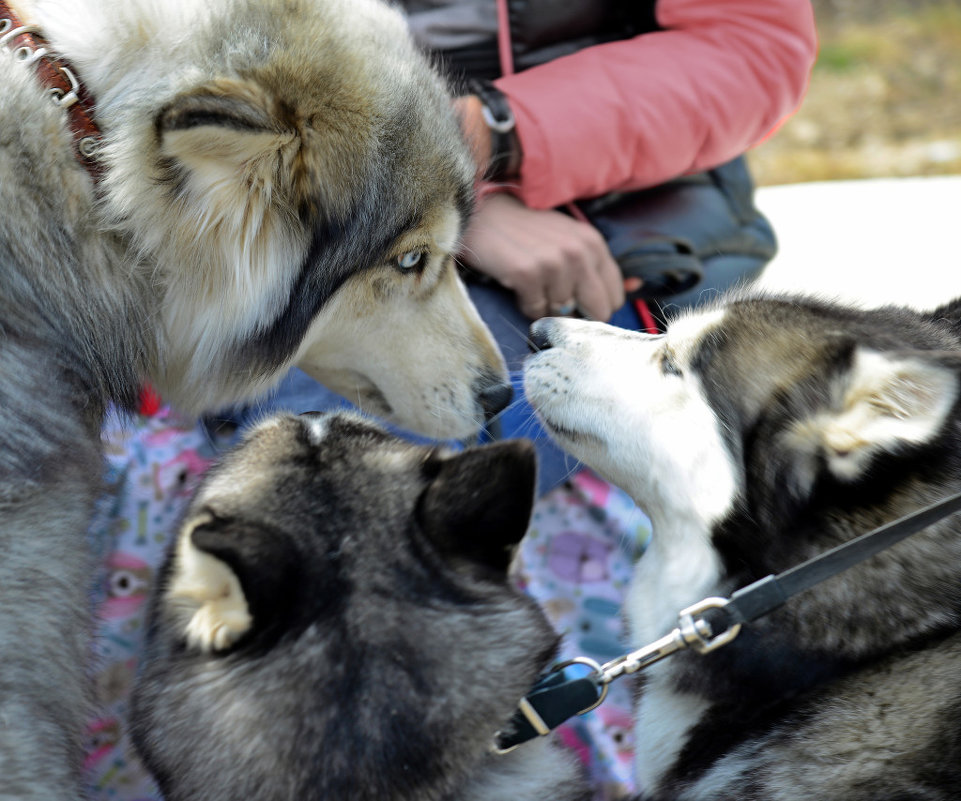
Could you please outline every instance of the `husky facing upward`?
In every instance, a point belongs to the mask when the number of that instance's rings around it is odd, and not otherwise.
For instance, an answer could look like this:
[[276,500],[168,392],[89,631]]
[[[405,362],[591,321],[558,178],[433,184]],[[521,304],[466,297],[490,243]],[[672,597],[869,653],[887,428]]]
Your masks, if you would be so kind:
[[[541,420],[558,442],[624,489],[649,513],[654,529],[652,544],[637,566],[626,608],[634,645],[645,645],[673,629],[679,610],[708,596],[726,596],[757,579],[783,571],[856,536],[961,490],[961,301],[926,314],[897,308],[857,310],[799,298],[742,296],[674,320],[662,337],[636,334],[582,321],[543,320],[532,326],[531,343],[538,350],[525,367],[525,388]],[[636,717],[636,777],[644,799],[738,801],[958,799],[961,788],[961,520],[954,515],[788,602],[780,610],[747,626],[733,642],[707,655],[681,653],[642,673]]]
[[43,32],[46,50],[62,55],[96,102],[101,178],[96,182],[75,157],[66,112],[52,102],[19,26],[0,10],[0,439],[0,798],[78,799],[79,733],[84,715],[88,568],[82,540],[101,471],[99,424],[109,399],[131,407],[144,380],[186,411],[210,409],[266,390],[285,369],[296,364],[367,409],[427,434],[465,438],[508,400],[509,388],[504,363],[457,277],[451,254],[471,198],[473,170],[444,86],[410,43],[400,14],[375,0],[21,0],[16,15]]
[[558,638],[536,603],[513,586],[506,575],[512,551],[527,529],[534,497],[535,469],[533,446],[519,439],[453,453],[402,442],[355,414],[274,417],[257,426],[208,476],[192,502],[154,593],[144,656],[132,701],[133,741],[168,801],[290,800],[443,801],[585,801],[590,796],[571,757],[547,739],[503,756],[490,752],[494,736],[554,654]]

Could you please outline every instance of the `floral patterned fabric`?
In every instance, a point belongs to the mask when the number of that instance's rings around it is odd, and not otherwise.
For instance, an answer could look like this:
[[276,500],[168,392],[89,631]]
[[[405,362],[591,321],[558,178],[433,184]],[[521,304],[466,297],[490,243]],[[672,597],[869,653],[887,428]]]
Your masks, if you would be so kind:
[[133,751],[126,728],[129,692],[134,678],[145,624],[147,601],[170,540],[186,504],[201,475],[215,457],[217,449],[203,428],[181,419],[163,407],[155,415],[122,422],[116,414],[110,417],[102,432],[107,454],[106,491],[100,502],[88,535],[98,564],[92,600],[98,618],[92,660],[98,708],[88,726],[86,763],[92,800],[155,801],[161,796]]
[[[214,440],[205,427],[183,420],[164,406],[153,415],[124,422],[112,415],[103,430],[107,456],[106,488],[88,535],[99,565],[91,601],[98,618],[92,661],[98,708],[88,725],[86,762],[91,800],[159,801],[159,793],[133,751],[127,731],[128,694],[134,677],[145,624],[147,600],[157,572],[189,497],[206,468],[230,439]],[[651,535],[648,520],[624,494],[584,470],[540,500],[517,561],[516,578],[520,585],[541,602],[554,625],[564,634],[562,657],[587,656],[603,662],[625,651],[619,612],[633,563]],[[588,766],[598,801],[615,801],[631,792],[630,685],[624,680],[613,683],[610,695],[598,709],[569,722],[559,729],[561,738]]]
[[[621,609],[635,560],[640,556],[651,535],[650,521],[624,493],[584,468],[565,484],[542,497],[535,506],[531,527],[521,545],[517,574],[518,584],[539,601],[557,630],[563,635],[561,659],[586,656],[602,663],[629,651],[623,632]],[[611,683],[607,699],[595,710],[569,721],[558,729],[561,739],[579,755],[590,771],[596,801],[613,801],[631,794],[634,788],[632,780],[633,743],[631,686],[628,678]]]

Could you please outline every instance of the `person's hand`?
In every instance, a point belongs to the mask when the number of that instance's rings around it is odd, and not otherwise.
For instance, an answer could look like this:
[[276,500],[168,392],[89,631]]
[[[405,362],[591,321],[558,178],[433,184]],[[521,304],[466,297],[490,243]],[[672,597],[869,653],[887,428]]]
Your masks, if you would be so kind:
[[594,227],[558,211],[530,209],[512,195],[497,193],[481,198],[462,240],[462,260],[470,267],[494,279],[516,293],[520,310],[533,320],[546,315],[569,314],[576,307],[585,317],[606,322],[625,301],[623,277],[602,236]]

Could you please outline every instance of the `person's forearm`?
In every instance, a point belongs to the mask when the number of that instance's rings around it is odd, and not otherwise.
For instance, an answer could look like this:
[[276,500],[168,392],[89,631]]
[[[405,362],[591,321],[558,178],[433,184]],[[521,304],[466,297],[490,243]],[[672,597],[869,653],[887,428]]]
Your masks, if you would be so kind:
[[678,175],[713,167],[751,148],[799,105],[816,55],[816,35],[809,0],[659,0],[658,17],[667,30],[587,49],[495,82],[511,101],[524,158],[515,192],[532,208],[550,208],[576,198],[595,196],[613,190],[655,185]]

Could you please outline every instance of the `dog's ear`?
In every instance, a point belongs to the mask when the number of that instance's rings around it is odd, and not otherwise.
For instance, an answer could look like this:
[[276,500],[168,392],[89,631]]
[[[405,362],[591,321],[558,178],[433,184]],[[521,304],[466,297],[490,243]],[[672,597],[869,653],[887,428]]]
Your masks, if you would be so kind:
[[276,170],[296,152],[298,135],[292,115],[286,114],[256,83],[221,79],[180,94],[160,112],[156,122],[161,144],[161,153],[181,189],[215,204],[210,212],[215,214],[221,206],[236,205],[237,200],[253,193],[271,193],[272,186],[276,190]]
[[853,480],[860,477],[872,458],[881,453],[895,453],[932,440],[943,427],[959,396],[959,357],[953,354],[925,351],[909,351],[883,352],[860,347],[854,349],[849,370],[838,379],[837,394],[839,401],[831,410],[820,413],[812,422],[829,471],[841,480]]
[[[270,210],[306,218],[322,210],[325,215],[345,215],[355,200],[356,172],[351,167],[361,162],[371,143],[368,135],[356,133],[356,121],[349,110],[339,110],[336,101],[325,106],[323,113],[297,108],[271,95],[259,82],[223,78],[215,80],[182,93],[160,111],[156,121],[162,166],[160,180],[176,188],[182,199],[194,202],[205,226],[222,225],[253,235],[244,225],[271,228]],[[375,115],[360,102],[358,114],[367,116],[366,123],[372,126]]]
[[513,548],[527,531],[533,506],[536,482],[536,455],[532,444],[526,440],[508,440],[467,450],[452,456],[433,455],[423,466],[431,480],[420,499],[418,514],[423,529],[442,552],[475,561],[500,570],[508,570]]
[[205,513],[188,521],[180,534],[166,594],[167,601],[180,612],[184,626],[183,633],[188,645],[207,651],[219,651],[230,647],[254,626],[266,627],[290,598],[289,588],[294,584],[297,559],[287,538],[260,525],[218,517]]

